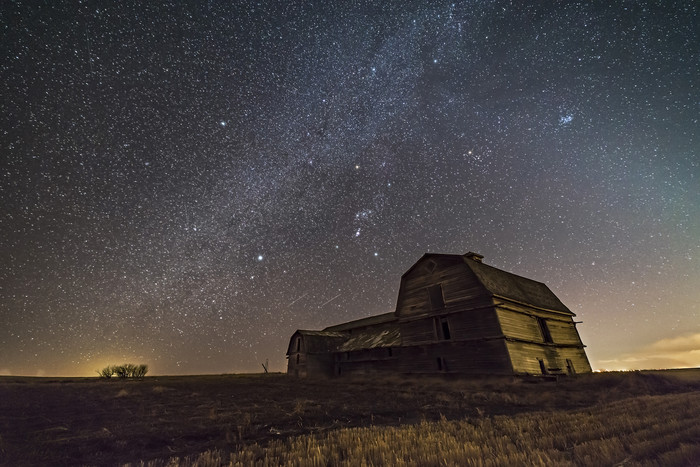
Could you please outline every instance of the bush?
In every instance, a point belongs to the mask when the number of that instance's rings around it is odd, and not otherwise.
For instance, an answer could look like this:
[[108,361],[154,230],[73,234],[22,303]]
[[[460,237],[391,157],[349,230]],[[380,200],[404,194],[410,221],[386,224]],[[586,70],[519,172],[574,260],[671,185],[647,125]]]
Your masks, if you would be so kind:
[[100,370],[97,370],[98,375],[102,378],[107,379],[111,378],[114,374],[114,370],[112,366],[108,366]]
[[101,378],[108,379],[115,375],[121,379],[134,378],[142,379],[147,374],[148,366],[144,364],[136,365],[129,363],[124,363],[126,364],[109,366],[97,371],[98,374]]

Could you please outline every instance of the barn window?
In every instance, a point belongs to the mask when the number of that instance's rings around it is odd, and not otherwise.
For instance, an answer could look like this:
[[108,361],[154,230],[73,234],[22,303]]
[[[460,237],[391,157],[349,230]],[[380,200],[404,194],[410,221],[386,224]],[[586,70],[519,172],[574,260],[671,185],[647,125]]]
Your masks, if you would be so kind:
[[300,356],[298,353],[296,356],[296,364],[299,364],[300,360]]
[[446,340],[448,340],[452,337],[450,335],[449,324],[447,318],[441,318],[440,321],[442,333],[442,338]]
[[439,284],[428,287],[428,292],[432,311],[433,310],[442,309],[445,305],[444,300],[442,286]]
[[434,320],[434,327],[435,335],[438,340],[447,340],[451,339],[451,336],[449,324],[447,317],[437,318],[437,316]]
[[301,342],[301,337],[297,337],[296,340],[296,352],[300,352]]
[[571,375],[575,375],[575,371],[573,363],[571,359],[566,359],[567,367],[567,373]]
[[392,348],[388,348],[388,356],[391,357],[393,356],[393,353]]
[[548,327],[545,319],[540,317],[536,317],[539,326],[543,341],[546,343],[551,343],[553,342],[550,331]]

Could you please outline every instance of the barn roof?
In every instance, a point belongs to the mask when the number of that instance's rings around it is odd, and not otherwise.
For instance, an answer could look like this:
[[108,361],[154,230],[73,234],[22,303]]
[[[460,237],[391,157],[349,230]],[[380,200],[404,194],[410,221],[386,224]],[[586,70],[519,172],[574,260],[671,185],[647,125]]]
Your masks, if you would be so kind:
[[494,296],[536,307],[568,314],[574,315],[544,283],[523,277],[494,267],[481,262],[483,256],[476,253],[470,252],[463,255],[428,253],[424,254],[402,277],[406,276],[428,258],[442,258],[464,263],[475,275],[478,281],[484,286],[486,290]]
[[293,344],[295,335],[299,335],[303,337],[304,347],[306,353],[326,353],[336,351],[339,345],[348,337],[348,333],[339,332],[304,330],[297,330],[292,337],[287,351],[287,355],[291,354],[291,347]]
[[398,326],[382,326],[384,327],[369,328],[363,331],[351,335],[337,350],[345,352],[349,351],[378,348],[397,346],[401,345],[401,336]]
[[331,326],[325,328],[324,331],[343,331],[382,324],[397,320],[394,311],[369,317]]
[[474,273],[479,281],[483,284],[485,288],[495,296],[538,307],[573,315],[573,314],[544,283],[523,277],[482,263],[479,259],[475,260],[465,255],[464,262]]

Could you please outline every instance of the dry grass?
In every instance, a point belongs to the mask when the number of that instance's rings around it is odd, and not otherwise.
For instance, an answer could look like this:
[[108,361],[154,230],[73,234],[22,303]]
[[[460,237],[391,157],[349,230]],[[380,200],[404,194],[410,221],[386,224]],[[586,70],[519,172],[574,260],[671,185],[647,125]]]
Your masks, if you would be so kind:
[[233,375],[177,377],[148,377],[141,381],[0,377],[0,465],[221,465],[240,464],[277,465],[422,464],[445,465],[562,464],[700,465],[698,430],[687,420],[698,419],[700,371],[690,372],[644,372],[592,374],[553,382],[515,378],[463,379],[417,378],[389,378],[369,380],[298,380],[281,375]]
[[517,415],[512,417],[502,416],[450,421],[445,418],[439,421],[392,427],[368,427],[340,429],[321,435],[308,435],[270,442],[265,445],[253,444],[230,454],[229,458],[220,451],[209,451],[196,458],[149,462],[147,467],[224,465],[235,466],[267,466],[271,465],[300,466],[384,465],[407,466],[411,465],[476,466],[535,465],[549,466],[658,465],[697,465],[700,458],[700,393],[687,393],[678,395],[644,396],[571,412],[537,412]]

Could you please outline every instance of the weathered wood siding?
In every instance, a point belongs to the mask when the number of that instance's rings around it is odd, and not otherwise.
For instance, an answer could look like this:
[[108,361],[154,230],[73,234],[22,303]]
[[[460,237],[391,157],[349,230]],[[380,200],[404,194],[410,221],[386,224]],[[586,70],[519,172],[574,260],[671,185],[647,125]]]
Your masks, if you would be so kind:
[[288,364],[287,373],[292,376],[302,377],[306,376],[306,355],[301,353],[291,353],[288,358]]
[[313,376],[333,376],[334,360],[332,353],[324,354],[317,354],[295,353],[289,356],[287,373],[292,376],[302,377]]
[[580,345],[582,342],[572,318],[569,322],[565,322],[557,320],[549,320],[547,323],[554,343],[563,344]]
[[[493,308],[485,308],[439,315],[448,321],[450,332],[450,339],[455,341],[468,339],[497,337],[502,335],[500,327]],[[404,321],[400,323],[402,342],[403,346],[410,345],[431,343],[438,340],[435,330],[434,316],[421,318]]]
[[377,374],[395,374],[398,369],[398,363],[401,348],[375,348],[349,352],[343,352],[335,354],[335,366],[334,375],[339,376]]
[[583,373],[592,371],[590,365],[583,349],[573,347],[569,348],[552,346],[541,345],[523,342],[508,341],[507,345],[514,373],[524,373],[536,375],[543,374],[538,359],[543,361],[547,371],[553,373],[567,373],[567,359],[570,360],[576,373]]
[[510,337],[538,342],[543,342],[543,340],[538,323],[535,317],[505,309],[498,307],[497,314],[503,334]]
[[457,340],[465,339],[486,338],[501,336],[503,334],[495,313],[493,307],[489,307],[450,314],[446,316],[450,327],[452,339]]
[[498,307],[497,312],[498,319],[502,330],[505,335],[509,337],[537,342],[545,342],[545,340],[538,322],[538,317],[545,323],[550,335],[552,343],[564,345],[581,345],[581,341],[572,317],[553,313],[549,313],[534,309],[528,309],[524,307],[517,307],[523,312],[517,312],[508,308]]
[[480,375],[485,374],[513,374],[506,348],[505,341],[501,339],[494,340],[468,341],[450,341],[402,348],[399,363],[399,370],[403,373],[455,373]]
[[425,258],[420,262],[402,278],[397,305],[396,313],[399,319],[414,316],[426,315],[443,311],[432,307],[428,290],[430,286],[441,285],[444,301],[444,308],[447,312],[456,310],[467,305],[473,308],[491,303],[490,296],[480,284],[471,270],[465,265],[460,258]]

